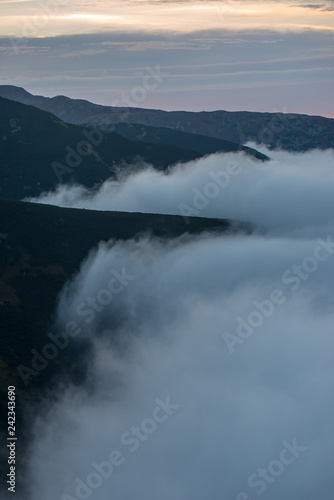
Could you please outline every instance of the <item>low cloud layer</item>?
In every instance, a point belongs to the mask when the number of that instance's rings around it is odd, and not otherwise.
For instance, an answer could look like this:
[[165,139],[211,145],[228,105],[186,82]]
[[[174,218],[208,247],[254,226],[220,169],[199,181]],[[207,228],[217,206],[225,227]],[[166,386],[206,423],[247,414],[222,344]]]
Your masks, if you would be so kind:
[[313,151],[301,154],[291,154],[285,151],[268,151],[263,147],[258,148],[273,159],[269,162],[262,163],[242,154],[216,154],[185,164],[178,165],[166,175],[156,171],[149,167],[136,174],[128,175],[120,173],[120,180],[104,183],[98,191],[93,191],[80,186],[60,186],[55,193],[49,193],[31,201],[61,206],[101,210],[111,210],[227,218],[246,221],[268,230],[293,230],[312,226],[318,230],[320,226],[331,224],[334,207],[334,172],[332,167],[334,156],[333,150]]
[[[31,447],[28,475],[32,499],[54,500],[158,498],[162,500],[253,500],[260,497],[275,500],[284,498],[332,500],[333,422],[334,411],[333,320],[334,241],[331,161],[334,153],[328,151],[294,155],[272,152],[273,161],[264,165],[239,155],[225,156],[217,155],[176,168],[167,177],[149,169],[118,182],[105,184],[95,196],[80,188],[61,188],[58,193],[38,201],[90,208],[179,213],[179,203],[190,205],[196,188],[202,192],[220,171],[230,172],[231,180],[199,215],[248,220],[266,230],[247,235],[185,236],[173,241],[144,238],[137,241],[102,243],[90,253],[79,272],[62,291],[57,310],[57,331],[62,331],[71,320],[79,326],[80,332],[72,342],[89,337],[92,343],[92,359],[87,383],[80,390],[69,386],[35,423],[36,438]],[[232,176],[239,165],[241,172]]]
[[[186,499],[255,499],[263,488],[267,498],[278,500],[286,496],[312,500],[320,493],[325,500],[332,499],[333,418],[334,406],[330,395],[334,388],[333,347],[333,249],[321,240],[320,259],[312,272],[307,271],[319,242],[312,239],[271,238],[260,236],[220,236],[181,240],[168,244],[154,240],[100,246],[83,265],[80,273],[63,292],[58,311],[58,327],[71,320],[80,325],[83,334],[93,338],[93,359],[87,385],[81,390],[70,388],[50,408],[47,417],[36,423],[36,440],[32,448],[29,481],[32,487],[32,498],[55,499],[91,498],[98,500],[135,498]],[[124,268],[129,282],[104,308],[101,300],[112,272]],[[89,298],[95,298],[100,308],[93,317],[79,315],[78,307]],[[296,288],[295,266],[301,266],[304,274]],[[156,410],[161,402],[171,404],[170,413]],[[280,296],[279,303],[272,302],[278,289]],[[106,462],[115,461],[111,474]]]

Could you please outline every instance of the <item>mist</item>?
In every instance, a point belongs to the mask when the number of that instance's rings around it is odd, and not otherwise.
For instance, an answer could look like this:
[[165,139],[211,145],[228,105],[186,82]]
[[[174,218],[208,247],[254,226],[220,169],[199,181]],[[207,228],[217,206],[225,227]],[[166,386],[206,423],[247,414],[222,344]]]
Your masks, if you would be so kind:
[[118,169],[118,180],[107,181],[94,191],[78,185],[59,185],[55,192],[45,193],[38,198],[31,198],[30,201],[67,207],[180,215],[184,216],[219,217],[248,221],[267,230],[295,230],[306,226],[317,227],[332,223],[334,178],[334,150],[314,151],[295,154],[284,151],[268,151],[265,147],[256,145],[259,150],[271,157],[271,161],[261,162],[242,153],[212,155],[187,163],[171,167],[166,173],[157,171],[148,165],[139,172],[127,174],[123,169]]
[[[177,165],[165,175],[150,168],[105,184],[95,193],[80,186],[62,187],[33,201],[98,210],[120,210],[179,214],[190,209],[201,212],[192,215],[250,221],[257,229],[251,234],[205,234],[168,240],[144,237],[126,242],[102,242],[90,252],[77,274],[66,285],[59,296],[54,329],[63,332],[69,322],[75,322],[79,333],[70,341],[80,343],[83,339],[91,341],[91,358],[87,381],[80,389],[70,386],[46,403],[35,422],[27,475],[31,500],[116,499],[203,500],[253,500],[259,497],[270,499],[332,500],[333,483],[334,401],[333,327],[334,321],[334,255],[332,151],[314,152],[296,155],[283,152],[270,152],[271,162],[260,163],[242,155],[213,155],[185,165]],[[202,209],[192,203],[196,192],[215,194]],[[220,191],[207,184],[218,178],[223,184],[221,171],[227,172],[231,179]]]

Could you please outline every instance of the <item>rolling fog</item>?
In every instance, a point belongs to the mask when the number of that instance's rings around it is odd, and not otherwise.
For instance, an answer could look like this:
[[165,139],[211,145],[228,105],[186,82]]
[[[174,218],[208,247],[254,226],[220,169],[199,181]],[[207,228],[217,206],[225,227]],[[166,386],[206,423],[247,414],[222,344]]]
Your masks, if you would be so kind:
[[283,151],[271,151],[257,145],[260,151],[272,158],[270,162],[262,162],[242,154],[216,154],[170,168],[167,175],[148,167],[132,174],[134,168],[128,170],[130,174],[120,167],[118,181],[106,181],[98,190],[90,190],[82,186],[59,186],[55,192],[45,193],[38,198],[31,198],[30,201],[68,207],[92,209],[171,214],[187,216],[220,217],[247,221],[270,230],[282,228],[284,231],[312,225],[318,226],[332,223],[332,203],[334,183],[334,150],[319,151],[315,150],[301,154],[294,154]]
[[96,193],[79,186],[63,187],[34,201],[69,207],[176,214],[187,216],[219,217],[252,222],[254,233],[186,236],[170,241],[144,237],[134,241],[102,243],[90,252],[77,275],[64,288],[58,302],[54,332],[63,331],[68,322],[76,322],[79,332],[70,342],[92,341],[91,358],[88,380],[82,389],[67,387],[44,410],[36,421],[28,471],[31,500],[71,500],[76,499],[115,500],[245,500],[256,499],[333,500],[333,470],[334,365],[333,361],[334,287],[334,195],[333,151],[316,151],[295,155],[284,152],[266,152],[273,160],[264,164],[241,155],[215,155],[174,167],[165,175],[150,168],[106,183]]

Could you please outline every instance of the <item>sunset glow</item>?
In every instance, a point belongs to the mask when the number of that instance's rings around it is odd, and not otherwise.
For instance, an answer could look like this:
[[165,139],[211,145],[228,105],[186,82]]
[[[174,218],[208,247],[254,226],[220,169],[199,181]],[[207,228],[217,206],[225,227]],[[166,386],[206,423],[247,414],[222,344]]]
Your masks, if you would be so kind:
[[152,2],[148,1],[112,2],[100,1],[96,5],[88,4],[81,4],[78,0],[70,3],[66,0],[58,1],[58,3],[42,2],[37,3],[28,1],[23,2],[9,1],[0,3],[2,14],[0,20],[0,28],[2,35],[18,36],[26,36],[27,26],[34,26],[36,33],[31,32],[28,36],[73,34],[97,31],[120,30],[151,31],[189,33],[204,30],[231,29],[235,30],[246,29],[269,29],[279,31],[305,29],[334,29],[334,11],[318,9],[284,2],[280,3],[269,1],[260,3],[243,1],[226,2],[183,2],[179,4],[175,2]]

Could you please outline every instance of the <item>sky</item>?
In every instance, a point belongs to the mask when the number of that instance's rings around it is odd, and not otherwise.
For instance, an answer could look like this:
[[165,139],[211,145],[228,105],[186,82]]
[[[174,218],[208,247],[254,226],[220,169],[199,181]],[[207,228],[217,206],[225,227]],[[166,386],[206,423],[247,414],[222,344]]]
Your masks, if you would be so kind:
[[[70,341],[79,346],[83,339],[91,341],[89,373],[84,385],[61,387],[35,410],[36,417],[29,454],[27,477],[31,496],[25,494],[23,500],[99,500],[144,498],[166,500],[247,500],[262,499],[333,500],[333,481],[334,404],[330,394],[334,391],[333,339],[334,228],[333,223],[334,198],[333,150],[296,154],[272,151],[270,162],[263,163],[242,154],[217,154],[174,167],[168,173],[156,172],[147,165],[141,172],[129,173],[95,191],[86,192],[82,186],[60,187],[56,196],[53,192],[35,201],[65,206],[176,214],[183,215],[191,210],[204,217],[229,217],[252,222],[253,233],[232,232],[183,237],[166,241],[144,235],[127,242],[102,242],[89,252],[80,269],[62,289],[51,330],[61,344],[66,326],[74,321],[79,331]],[[122,285],[108,282],[117,272],[123,275]]]
[[83,2],[79,0],[46,0],[32,1],[0,0],[0,84],[22,86],[31,93],[48,96],[63,95],[91,100],[96,103],[110,105],[123,93],[129,93],[142,85],[149,69],[159,67],[164,76],[159,81],[157,86],[146,92],[145,99],[135,103],[139,107],[172,110],[234,110],[295,112],[334,117],[333,100],[334,1],[308,3],[302,0],[253,2],[245,0],[227,1],[185,0],[181,1],[157,0],[140,0]]

